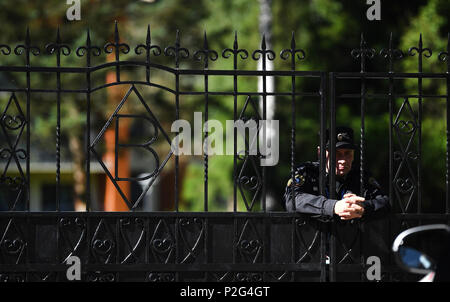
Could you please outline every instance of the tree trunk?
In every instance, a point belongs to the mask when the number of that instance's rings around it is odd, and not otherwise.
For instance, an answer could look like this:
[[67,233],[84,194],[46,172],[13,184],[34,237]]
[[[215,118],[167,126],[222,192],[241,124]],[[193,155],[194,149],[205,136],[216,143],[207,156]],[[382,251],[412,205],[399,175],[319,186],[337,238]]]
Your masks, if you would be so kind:
[[[74,128],[74,131],[69,131],[69,149],[71,153],[73,168],[74,192],[74,205],[75,211],[86,211],[86,173],[84,168],[85,160],[85,151],[83,147],[82,140],[79,134],[82,131],[76,131]],[[76,107],[72,105],[69,109],[69,114],[73,117],[79,114],[79,113]]]
[[[272,20],[271,0],[259,0],[260,9],[259,22],[259,28],[260,34],[265,36],[266,49],[271,51],[272,47],[271,39],[272,40],[271,28]],[[271,147],[271,143],[274,139],[278,139],[275,132],[272,128],[270,123],[264,125],[265,131],[260,131],[260,139],[265,146],[269,148]],[[275,114],[275,96],[266,96],[266,113],[265,120],[269,121],[273,119]],[[272,209],[276,207],[276,201],[271,192],[266,192],[266,205],[268,210]],[[266,77],[266,92],[275,92],[275,81],[274,77]],[[266,70],[273,70],[273,61],[265,59]],[[263,92],[263,77],[258,77],[258,91]],[[260,112],[263,113],[263,100],[261,96],[260,107]],[[262,71],[262,59],[258,63],[258,69]]]

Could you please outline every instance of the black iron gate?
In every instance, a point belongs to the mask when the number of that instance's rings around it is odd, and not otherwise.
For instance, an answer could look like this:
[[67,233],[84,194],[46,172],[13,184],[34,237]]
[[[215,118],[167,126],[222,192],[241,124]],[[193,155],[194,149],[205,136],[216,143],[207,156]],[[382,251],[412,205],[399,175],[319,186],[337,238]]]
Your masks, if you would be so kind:
[[[422,73],[422,58],[431,56],[431,50],[423,48],[421,38],[418,47],[410,49],[410,54],[418,53],[419,69],[417,73],[398,73],[393,71],[393,60],[403,54],[390,45],[379,53],[388,60],[389,72],[367,72],[365,62],[376,54],[362,39],[360,48],[353,51],[352,55],[361,62],[361,72],[331,72],[299,71],[297,64],[306,56],[292,37],[290,48],[281,51],[279,58],[290,61],[290,70],[268,70],[266,61],[275,59],[276,53],[266,47],[263,36],[260,49],[251,53],[239,47],[236,34],[232,48],[226,49],[220,54],[208,48],[206,34],[203,48],[191,55],[203,64],[201,69],[180,68],[182,61],[190,57],[189,49],[181,47],[178,32],[174,46],[163,49],[151,43],[149,29],[146,42],[133,49],[146,60],[124,60],[120,58],[130,52],[130,46],[121,42],[116,24],[114,42],[106,44],[103,49],[92,44],[88,32],[85,45],[76,49],[75,56],[85,59],[84,67],[61,66],[61,57],[71,55],[70,46],[63,44],[58,31],[56,42],[47,46],[46,51],[55,57],[56,66],[33,66],[32,57],[41,55],[40,48],[33,46],[28,30],[24,44],[13,48],[0,44],[0,58],[12,55],[25,56],[24,66],[0,66],[0,72],[7,74],[16,73],[25,76],[24,87],[1,87],[0,91],[7,96],[7,102],[2,104],[1,128],[2,192],[8,199],[8,209],[0,213],[0,280],[5,281],[66,281],[67,260],[71,255],[81,258],[82,281],[333,281],[356,280],[366,281],[367,257],[374,255],[381,259],[382,281],[404,280],[408,276],[398,270],[389,252],[394,236],[407,227],[430,222],[449,223],[448,152],[446,159],[447,196],[443,213],[428,214],[421,212],[421,112],[424,98],[444,99],[448,110],[449,64],[448,49],[438,57],[447,64],[447,73]],[[208,121],[211,98],[218,96],[229,98],[233,105],[233,121],[267,120],[267,98],[274,97],[287,99],[293,108],[289,131],[291,135],[291,177],[294,177],[296,128],[296,103],[307,97],[318,102],[320,133],[336,124],[336,105],[340,99],[352,100],[361,106],[361,132],[360,159],[362,176],[366,158],[365,126],[366,102],[377,99],[388,103],[390,115],[389,136],[389,195],[394,211],[386,220],[348,223],[320,222],[304,215],[269,211],[266,206],[267,169],[259,164],[261,157],[237,150],[236,129],[234,133],[233,205],[231,212],[210,212],[208,196],[208,155],[203,155],[204,191],[201,212],[184,212],[179,209],[180,178],[179,157],[171,152],[160,158],[151,145],[159,139],[170,144],[172,139],[154,111],[154,104],[143,96],[143,87],[151,87],[172,95],[175,109],[171,120],[179,120],[182,107],[180,100],[187,96],[203,96],[204,121]],[[85,112],[86,194],[86,212],[66,212],[61,207],[61,153],[62,143],[61,104],[67,94],[81,95]],[[55,197],[55,211],[35,212],[30,205],[34,197],[31,193],[31,126],[33,97],[41,93],[56,102]],[[115,126],[116,140],[115,158],[121,148],[133,147],[144,148],[152,154],[156,162],[148,175],[138,178],[122,178],[103,161],[98,146],[108,128]],[[98,162],[129,208],[130,212],[99,212],[91,207],[91,161]],[[169,161],[173,161],[174,185],[173,212],[144,212],[136,211],[150,187]],[[120,103],[97,131],[92,133],[94,94],[115,86],[123,86],[127,89]],[[155,136],[145,144],[118,144],[119,119],[144,118],[153,126]],[[446,80],[447,90],[446,95],[428,95],[421,90],[423,79]],[[133,200],[122,191],[119,182],[150,180],[143,192]],[[416,79],[419,89],[416,95],[401,94],[395,90],[396,80]],[[219,76],[232,78],[231,91],[209,91],[209,80]],[[270,91],[266,84],[268,77],[288,77],[292,83],[287,90]],[[32,86],[32,77],[42,73],[54,75],[56,89]],[[185,78],[203,77],[202,91],[184,91],[180,84]],[[242,80],[262,77],[262,91],[241,91],[239,84]],[[121,109],[131,96],[136,97],[145,114],[122,113]],[[173,76],[173,88],[152,81],[152,73],[162,71]],[[357,79],[360,90],[356,93],[338,92],[339,82]],[[81,75],[81,88],[62,87],[62,77],[69,74]],[[115,80],[107,84],[94,81],[95,73],[111,68],[115,74]],[[209,64],[220,57],[234,61],[231,70],[211,70]],[[261,71],[238,69],[239,61],[246,60],[262,61]],[[376,92],[368,89],[372,81],[388,82],[389,91]],[[103,52],[115,56],[111,62],[97,65],[91,63]],[[317,88],[298,92],[296,82],[309,80]],[[120,75],[131,66],[139,75],[138,79],[129,80]],[[156,62],[157,56],[174,58],[174,68]],[[325,176],[321,175],[320,191],[324,193]],[[321,134],[320,145],[324,151],[325,136]],[[418,102],[416,114],[411,105],[414,99]],[[403,99],[400,108],[396,108],[395,99]],[[238,209],[238,199],[245,207],[243,212]],[[322,152],[321,164],[323,169],[326,158]],[[11,166],[18,171],[13,175]],[[448,130],[446,139],[448,151]]]

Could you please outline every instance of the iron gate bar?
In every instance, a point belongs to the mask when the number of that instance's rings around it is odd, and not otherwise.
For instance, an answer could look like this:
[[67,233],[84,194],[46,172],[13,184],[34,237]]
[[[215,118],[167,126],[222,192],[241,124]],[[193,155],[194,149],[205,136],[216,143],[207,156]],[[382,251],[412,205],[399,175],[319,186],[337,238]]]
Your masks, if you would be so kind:
[[[326,177],[326,152],[324,152],[326,149],[326,137],[322,134],[326,133],[327,123],[327,99],[328,83],[327,74],[323,73],[321,78],[320,95],[321,93],[320,108],[321,113],[320,116],[320,144],[319,173],[319,188],[321,196],[326,196],[326,188],[327,184]],[[321,276],[320,281],[323,282],[327,281],[327,270],[326,257],[327,251],[328,233],[326,229],[322,229],[320,233],[320,239],[321,245],[320,245],[321,269]]]
[[420,78],[418,77],[425,78],[429,78],[431,79],[436,78],[440,78],[445,79],[447,75],[446,73],[431,73],[427,72],[419,73],[411,72],[413,73],[395,72],[373,72],[367,71],[362,74],[359,72],[334,72],[336,77],[340,79],[357,79],[361,78],[370,79],[387,79],[392,78],[397,79]]
[[[391,208],[393,208],[393,170],[394,166],[393,147],[394,149],[393,140],[393,112],[395,97],[394,92],[395,94],[394,84],[395,84],[393,76],[390,76],[389,79],[389,137],[389,203]],[[384,51],[385,54],[383,58],[388,59],[389,65],[389,73],[393,74],[394,72],[393,64],[395,59],[402,59],[403,55],[402,51],[393,48],[393,36],[391,31],[389,42],[389,50],[383,49],[379,52],[382,56]],[[392,235],[386,233],[385,240],[390,243]],[[388,224],[388,228],[391,229],[392,227],[391,219],[389,219]],[[393,261],[392,256],[389,260]]]
[[446,220],[450,219],[450,213],[445,213],[441,214],[437,213],[428,213],[424,214],[410,213],[394,213],[396,214],[392,214],[392,219],[395,220],[409,220],[407,219],[414,220]]
[[[329,169],[336,166],[336,150],[335,146],[336,142],[336,104],[335,73],[331,72],[329,73],[330,101],[330,116],[329,139]],[[332,282],[336,281],[336,238],[335,236],[336,232],[336,228],[334,222],[330,228],[330,234],[328,235],[329,247],[328,246],[330,259],[329,268],[329,280]],[[336,199],[336,192],[335,173],[328,173],[329,183],[329,199]]]
[[[418,80],[418,92],[419,96],[418,101],[419,108],[418,109],[418,151],[417,180],[417,190],[418,200],[417,213],[420,213],[422,208],[422,197],[421,176],[422,172],[421,169],[422,147],[422,113],[423,109],[422,98],[422,79],[419,75]],[[422,72],[422,54],[428,51],[428,55],[424,54],[425,57],[429,58],[433,54],[429,48],[423,48],[422,34],[420,34],[419,44],[419,48],[413,47],[409,49],[408,54],[414,57],[414,49],[418,54],[418,71],[420,75]]]
[[[446,92],[447,90],[446,111],[446,213],[450,213],[450,183],[449,179],[450,169],[449,148],[450,148],[449,144],[450,136],[450,63],[450,59],[447,54],[447,87]],[[449,43],[450,45],[450,33],[449,35]],[[448,48],[450,52],[450,46],[449,44]]]
[[[252,264],[241,263],[237,264],[217,263],[203,264],[199,263],[193,264],[180,264],[166,263],[168,264],[154,263],[128,264],[125,266],[121,264],[91,264],[87,263],[82,265],[82,273],[93,272],[91,271],[112,272],[190,272],[243,272],[283,272],[298,271],[315,272],[319,271],[319,263],[275,264],[270,263],[260,266]],[[18,264],[10,265],[1,265],[2,272],[20,272],[24,273],[41,272],[66,272],[68,267],[66,264],[32,264],[26,265]],[[358,271],[357,265],[341,265],[347,271]]]
[[450,115],[449,111],[450,111],[450,63],[450,33],[449,31],[447,41],[447,50],[439,53],[438,58],[441,61],[447,63],[446,80],[446,139],[446,213],[450,213],[450,182],[449,178],[450,160],[449,156],[450,156],[449,146],[450,134],[450,123],[449,119]]
[[[165,87],[155,84],[136,81],[124,81],[120,83],[116,83],[99,87],[94,88],[90,90],[90,92],[94,92],[108,87],[120,85],[144,85],[150,87],[154,87],[158,88],[163,89],[171,93],[175,94],[175,91]],[[257,92],[238,92],[234,93],[230,92],[211,92],[211,91],[207,94],[212,95],[220,95],[227,96],[225,95],[248,96],[259,96],[263,94]],[[65,93],[88,93],[89,90],[85,89],[62,89],[58,92]],[[314,97],[318,97],[321,95],[319,93],[297,92],[293,95],[298,96]],[[35,89],[31,89],[28,91],[35,93],[55,93],[58,91],[54,90]],[[10,92],[26,92],[29,90],[25,89],[16,88],[12,89],[5,88],[1,88],[0,87],[1,91]],[[267,95],[278,96],[290,96],[294,93],[286,92],[278,92],[276,93],[267,93]],[[199,92],[179,92],[179,95],[202,95],[205,93]],[[444,98],[447,96],[441,96]]]
[[[268,70],[264,71],[260,70],[246,70],[242,69],[232,70],[209,69],[205,70],[201,69],[177,69],[154,63],[149,63],[147,66],[146,62],[129,60],[130,61],[111,62],[89,67],[67,67],[63,66],[57,67],[33,66],[0,66],[0,71],[17,72],[27,72],[25,71],[48,73],[52,72],[69,73],[85,73],[88,71],[92,72],[100,71],[109,67],[124,66],[135,66],[150,67],[169,72],[175,75],[209,75],[232,76],[236,75],[251,76],[290,76],[294,75],[300,77],[320,77],[321,71],[279,70]],[[425,77],[432,77],[434,73],[424,73]],[[379,73],[372,73],[372,76],[381,74]],[[404,73],[405,77],[411,73]],[[117,83],[125,83],[121,81]],[[148,82],[142,81],[144,83]]]
[[[395,97],[408,98],[419,98],[419,96],[418,95],[400,94],[391,94],[393,95],[385,94],[366,94],[367,99],[368,98],[377,99],[383,99],[381,100],[392,98],[390,97],[397,98]],[[356,98],[362,97],[358,94],[342,94],[336,97],[339,99]],[[422,97],[425,98],[447,98],[447,95],[433,95],[423,94]]]
[[[236,75],[247,76],[262,76],[265,74],[268,76],[286,76],[307,77],[313,77],[320,78],[321,71],[315,71],[269,70],[264,71],[250,70],[216,70],[210,69],[206,70],[190,69],[180,69],[178,70],[168,67],[163,68],[162,65],[150,63],[150,67],[170,72],[176,75],[209,75],[232,76]],[[0,66],[0,71],[7,72],[35,72],[48,73],[52,72],[69,73],[82,73],[99,71],[109,67],[113,67],[117,65],[141,66],[146,67],[145,62],[135,61],[121,61],[117,63],[107,63],[91,67],[66,67],[62,66],[58,68],[56,67],[28,66]],[[419,78],[439,78],[446,79],[448,72],[438,73],[425,72],[421,73],[389,72],[374,72],[366,71],[363,75],[359,72],[333,72],[337,78],[344,79],[357,79],[363,77],[369,79],[388,79],[392,77],[396,79]],[[114,84],[121,84],[126,83],[125,80]],[[145,80],[140,82],[148,84]]]
[[[361,36],[360,52],[359,56],[361,60],[361,70],[360,72],[362,76],[361,80],[360,95],[360,120],[361,118],[360,127],[360,181],[360,194],[363,194],[365,191],[364,174],[365,168],[365,107],[366,101],[365,96],[367,92],[366,89],[366,79],[364,75],[366,71],[365,58],[371,59],[374,57],[375,51],[374,49],[368,49],[362,33]],[[364,252],[361,247],[363,245],[364,235],[364,229],[362,225],[361,221],[357,220],[357,228],[359,232],[354,236],[359,238],[360,247],[361,255],[360,259],[361,263],[361,267],[364,268],[364,261],[365,257],[363,253]],[[349,255],[349,251],[343,244],[343,246],[347,251],[347,255]],[[362,273],[362,269],[359,271]],[[361,275],[361,281],[363,278]]]
[[[90,171],[91,153],[90,155],[91,136],[90,132],[91,126],[91,98],[90,100],[91,92],[91,73],[89,70],[86,74],[86,124],[86,128],[85,132],[86,140],[85,144],[86,160],[85,167],[86,165],[86,191],[91,193],[90,175]],[[83,49],[84,51],[83,55],[86,54],[86,67],[89,68],[91,67],[91,52],[93,49],[99,51],[96,53],[92,53],[95,57],[95,54],[99,54],[100,48],[91,46],[90,33],[88,28],[87,33],[86,45],[84,48],[83,46],[77,49],[77,55],[82,56],[79,51]],[[84,197],[86,201],[86,211],[91,211],[91,198],[90,193],[86,193]]]

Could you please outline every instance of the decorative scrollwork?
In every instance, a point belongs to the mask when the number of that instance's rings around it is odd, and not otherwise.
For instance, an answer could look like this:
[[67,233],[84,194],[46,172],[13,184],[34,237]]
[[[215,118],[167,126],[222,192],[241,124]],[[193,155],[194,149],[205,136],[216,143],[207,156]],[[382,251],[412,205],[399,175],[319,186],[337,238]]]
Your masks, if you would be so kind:
[[409,120],[410,121],[399,120],[395,125],[396,128],[401,132],[405,134],[410,134],[414,132],[417,128],[415,121]]
[[155,45],[145,44],[147,45],[141,44],[139,44],[135,49],[135,53],[138,55],[140,55],[144,52],[140,49],[142,48],[145,50],[149,51],[150,52],[153,48],[153,52],[152,50],[154,56],[158,56],[162,54],[161,49],[159,46]]
[[317,243],[319,238],[320,232],[319,230],[316,230],[313,238],[307,244],[307,241],[304,235],[308,233],[306,232],[305,234],[304,228],[308,226],[311,226],[311,222],[303,219],[296,219],[295,222],[296,227],[295,230],[296,237],[301,247],[301,249],[305,249],[304,250],[303,254],[299,255],[297,262],[298,263],[304,262],[307,257],[309,257],[309,259],[314,259],[314,255],[312,253],[313,248],[315,247]]
[[242,240],[239,244],[239,246],[242,252],[246,254],[251,255],[257,252],[262,246],[259,240]]
[[271,50],[267,50],[266,47],[265,35],[263,35],[261,46],[261,49],[257,50],[255,50],[252,54],[252,58],[257,61],[258,60],[262,57],[264,63],[264,61],[267,56],[267,59],[272,61],[274,60],[276,56],[274,52]]
[[404,194],[406,194],[414,190],[415,186],[413,182],[408,177],[406,180],[399,178],[395,181],[395,182],[399,191]]
[[418,154],[414,152],[411,151],[407,153],[408,158],[412,159],[413,160],[417,160],[418,158]]
[[247,176],[243,176],[239,178],[239,183],[244,186],[245,189],[250,191],[254,191],[255,190],[259,187],[261,183],[259,178],[257,176],[253,176],[249,177]]
[[97,271],[96,272],[90,273],[88,276],[88,280],[91,282],[114,282],[116,278],[115,277],[114,273],[105,273]]
[[18,191],[20,189],[24,187],[25,181],[23,178],[18,176],[16,177],[3,176],[1,177],[0,178],[0,183],[6,184],[7,187],[14,191]]
[[353,49],[351,52],[351,56],[355,59],[360,59],[361,68],[361,72],[365,72],[365,60],[366,58],[371,59],[374,57],[376,52],[375,49],[371,48],[368,47],[363,35],[362,33],[361,35],[360,48],[358,49]]
[[9,149],[4,148],[0,149],[0,158],[3,159],[8,159],[11,155],[11,150]]
[[372,59],[374,56],[376,52],[375,49],[371,48],[362,48],[360,49],[353,49],[351,52],[352,57],[356,59],[366,57]]
[[428,58],[432,56],[432,52],[431,49],[427,48],[421,49],[416,47],[412,47],[408,50],[408,54],[412,56],[415,56],[416,53],[421,54],[419,55],[424,54],[424,56]]
[[11,53],[11,48],[7,45],[1,44],[0,46],[0,50],[3,54],[4,55],[10,55]]
[[241,160],[246,160],[244,159],[248,156],[248,152],[245,150],[241,150],[237,151],[237,155],[236,153],[238,159]]
[[291,48],[289,49],[283,49],[280,53],[280,58],[284,60],[286,60],[291,56],[293,64],[295,63],[295,58],[296,56],[299,61],[305,59],[306,55],[304,50],[296,48],[296,44],[295,39],[294,32],[292,32],[291,43]]
[[216,61],[218,57],[218,53],[216,51],[212,50],[209,49],[207,40],[206,31],[204,34],[204,44],[203,49],[196,51],[193,56],[195,60],[200,61],[203,59],[204,64],[204,68],[208,68],[208,62],[209,60],[214,61]]
[[[243,199],[245,205],[248,211],[251,211],[257,199],[262,186],[261,176],[258,170],[257,164],[255,163],[254,156],[245,156],[244,162],[241,168],[238,176],[236,180],[238,185],[239,190]],[[251,191],[252,193],[251,200],[245,195],[246,191]],[[244,173],[252,173],[253,176],[244,175]],[[248,169],[251,169],[252,172],[248,172]]]
[[85,226],[85,222],[83,219],[79,218],[72,219],[70,218],[61,218],[59,222],[60,226],[63,227],[69,227],[74,226],[82,228],[86,227]]
[[92,246],[95,251],[100,254],[105,255],[111,252],[111,250],[115,247],[115,243],[111,240],[108,239],[104,240],[103,240],[98,239],[93,242]]
[[419,55],[424,54],[424,56],[428,58],[432,56],[432,52],[431,49],[427,48],[421,49],[416,47],[412,47],[408,50],[408,54],[412,56],[415,56],[416,53],[421,54]]
[[147,51],[147,58],[149,58],[150,52],[153,48],[153,54],[154,56],[158,56],[161,55],[161,49],[160,47],[156,45],[152,45],[151,42],[150,25],[148,25],[147,30],[146,44],[139,44],[135,49],[135,53],[138,55],[142,54],[141,48]]
[[185,48],[178,48],[171,46],[165,48],[164,53],[167,56],[172,56],[178,58],[181,56],[183,58],[188,58],[189,56],[189,51]]
[[25,242],[23,240],[19,239],[9,240],[10,239],[5,239],[2,243],[2,248],[5,252],[6,253],[10,255],[14,255],[18,254],[22,251],[25,246]]
[[262,275],[261,273],[247,273],[241,272],[243,273],[237,273],[236,276],[237,281],[244,282],[260,282],[263,280]]
[[[6,148],[2,148],[1,150],[0,148],[0,158],[3,159],[8,159],[12,156],[13,152],[11,152],[11,150]],[[18,150],[14,150],[14,153],[17,157],[19,159],[25,160],[27,157],[26,151],[22,149],[16,149]]]
[[244,49],[239,49],[238,45],[237,36],[237,32],[235,31],[234,41],[233,45],[233,49],[228,48],[224,49],[222,53],[222,57],[227,58],[228,58],[233,54],[234,56],[235,64],[234,68],[237,68],[236,64],[237,60],[237,55],[240,55],[241,59],[247,59],[248,57],[248,52]]
[[37,56],[40,54],[40,50],[38,47],[22,45],[17,45],[14,50],[14,53],[17,55],[22,55],[22,54],[24,51],[28,51],[35,56]]
[[255,60],[259,60],[261,57],[265,57],[265,54],[267,54],[267,59],[272,60],[276,59],[275,58],[275,53],[273,51],[269,50],[264,52],[264,51],[259,50],[255,50],[252,55],[252,58]]
[[[67,247],[67,252],[65,260],[62,262],[66,262],[69,257],[77,253],[79,248],[80,248],[81,244],[85,239],[86,235],[86,225],[85,220],[79,217],[73,218],[75,217],[64,217],[59,220],[60,234],[61,239],[62,237],[62,242],[64,242],[64,247]],[[63,245],[60,246],[63,247]]]
[[47,53],[50,54],[57,53],[59,56],[61,53],[65,56],[68,56],[71,52],[71,51],[70,47],[66,44],[62,44],[61,41],[60,34],[60,30],[58,26],[57,33],[56,41],[57,42],[48,44],[45,48]]
[[105,53],[111,54],[115,49],[116,51],[116,59],[118,59],[118,55],[121,51],[124,55],[125,54],[129,53],[130,49],[129,45],[125,43],[120,43],[120,39],[118,29],[118,25],[116,20],[115,22],[115,23],[114,43],[109,42],[105,44],[104,49]]
[[20,227],[19,227],[14,219],[10,219],[6,228],[0,240],[0,258],[4,264],[18,264],[23,261],[23,257],[24,252],[27,247],[26,237],[24,237]]
[[[120,224],[125,227],[130,226],[132,225],[131,220],[133,219],[127,218],[120,219]],[[144,228],[144,220],[141,218],[136,218],[132,221],[134,221],[135,224],[141,228]]]
[[98,225],[92,238],[91,245],[93,254],[95,257],[96,261],[100,262],[105,264],[111,262],[115,254],[114,248],[116,247],[116,243],[113,241],[115,237],[103,219],[101,219]]
[[149,273],[148,278],[149,281],[152,282],[174,282],[175,280],[175,275],[172,273],[167,273],[151,272],[153,273]]
[[[125,263],[131,258],[133,258],[135,262],[139,260],[138,256],[136,255],[136,251],[139,247],[143,241],[145,233],[145,224],[143,218],[137,218],[133,219],[134,223],[135,224],[131,223],[132,219],[128,218],[123,218],[125,219],[120,219],[120,232],[128,250],[128,254],[126,256],[120,263]],[[126,228],[130,228],[133,226],[137,226],[140,230],[139,238],[132,244],[128,235],[127,236]]]
[[398,151],[395,151],[393,154],[393,158],[395,161],[399,161],[402,160],[403,156],[402,158],[402,153]]
[[25,282],[25,278],[23,275],[19,274],[7,274],[4,273],[0,274],[0,282]]
[[[393,159],[396,161],[399,161],[403,159],[403,156],[401,152],[397,151],[395,151],[393,155],[394,155]],[[414,152],[411,151],[406,154],[406,155],[409,159],[416,160],[418,159],[418,154]]]
[[130,48],[128,44],[124,43],[114,43],[108,42],[104,47],[104,51],[109,54],[113,52],[115,50],[113,49],[118,49],[118,52],[122,52],[123,54],[127,54],[130,50]]
[[176,37],[175,46],[170,46],[165,48],[164,51],[164,55],[167,56],[171,56],[175,58],[175,66],[179,68],[179,62],[180,58],[184,58],[185,59],[189,57],[189,51],[185,48],[180,47],[180,41],[179,30],[177,30],[176,35]]
[[218,56],[218,54],[216,51],[212,50],[199,50],[194,53],[194,59],[198,61],[201,61],[203,56],[204,63],[205,62],[207,62],[209,60],[213,61],[217,60]]
[[182,218],[179,220],[180,226],[190,226],[195,224],[196,225],[201,227],[203,226],[203,222],[202,219],[198,218]]
[[391,32],[389,40],[389,48],[387,49],[383,48],[380,52],[380,55],[389,62],[389,71],[392,72],[393,70],[393,62],[394,60],[398,60],[404,57],[404,55],[402,51],[398,49],[394,49],[393,46],[393,39],[392,32]]
[[450,59],[449,55],[450,51],[450,31],[448,34],[447,47],[447,51],[439,53],[438,58],[440,61],[448,63],[447,64],[447,72],[450,72]]
[[242,260],[249,263],[256,263],[261,260],[261,252],[263,249],[263,243],[253,223],[250,219],[247,219],[244,225],[241,233],[237,242],[237,248],[242,257]]
[[91,44],[90,33],[88,29],[87,32],[86,46],[81,46],[76,49],[76,54],[78,57],[82,57],[86,54],[91,54],[94,56],[100,56],[101,52],[101,50],[100,48],[96,46],[92,46]]
[[68,45],[65,44],[51,43],[47,45],[46,45],[45,49],[48,54],[52,54],[56,52],[62,53],[63,55],[68,56],[71,52],[71,50]]
[[20,44],[15,47],[14,52],[16,55],[20,55],[24,52],[34,54],[32,55],[37,56],[40,54],[40,50],[39,48],[35,46],[31,46],[31,41],[29,28],[27,26],[25,41],[25,45]]
[[194,259],[196,259],[201,249],[199,248],[204,241],[202,240],[204,233],[204,221],[200,218],[179,218],[179,237],[182,243],[181,249],[184,253],[183,260],[179,263],[185,263]]
[[172,239],[168,238],[164,238],[162,239],[156,239],[151,242],[151,246],[153,247],[156,252],[161,253],[165,253],[169,251],[174,247],[174,243]]
[[76,49],[76,54],[78,57],[82,57],[89,52],[93,55],[96,56],[100,56],[101,52],[101,50],[99,47],[93,46],[91,47],[81,46]]
[[419,60],[421,60],[423,54],[426,58],[430,58],[432,55],[432,50],[429,48],[423,48],[422,35],[423,34],[420,34],[419,43],[418,47],[413,47],[409,48],[408,53],[411,56],[415,56],[416,52],[419,56]]
[[440,52],[438,56],[438,59],[443,62],[447,62],[449,59],[449,53],[447,52]]
[[4,114],[1,120],[2,124],[7,128],[10,130],[16,130],[21,128],[26,122],[25,118],[21,115],[13,116],[15,117],[5,114]]
[[391,49],[383,49],[380,51],[380,55],[384,58],[390,60],[396,59],[396,60],[400,59],[404,57],[404,55],[402,51],[398,49],[393,49],[389,48]]
[[295,222],[296,226],[299,227],[303,227],[307,225],[307,224],[306,220],[302,219],[296,219]]

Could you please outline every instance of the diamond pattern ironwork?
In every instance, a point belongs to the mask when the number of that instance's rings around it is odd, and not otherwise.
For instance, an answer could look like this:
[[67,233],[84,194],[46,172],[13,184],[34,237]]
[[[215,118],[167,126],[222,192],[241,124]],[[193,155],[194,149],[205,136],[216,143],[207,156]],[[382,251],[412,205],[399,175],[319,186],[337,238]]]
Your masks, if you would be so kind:
[[408,212],[412,201],[417,190],[417,185],[416,176],[411,165],[411,160],[417,160],[417,153],[412,149],[414,145],[414,141],[417,132],[418,122],[415,114],[412,108],[408,98],[405,98],[393,123],[393,127],[398,146],[400,150],[394,152],[394,161],[399,162],[393,180],[394,190],[402,212],[404,213]]
[[[158,131],[162,133],[166,141],[171,145],[171,140],[164,130],[156,117],[150,109],[139,92],[133,84],[131,86],[123,98],[98,135],[90,146],[90,150],[95,156],[110,180],[114,185],[126,204],[131,209],[136,208],[140,203],[156,179],[160,172],[164,167],[174,151],[170,151],[162,163],[161,164],[157,153],[150,147],[157,139]],[[111,125],[114,120],[118,123],[120,118],[143,118],[151,123],[155,130],[155,136],[151,138],[148,142],[138,145],[129,144],[127,145],[121,145],[116,140],[116,152],[115,156],[117,159],[117,146],[127,147],[134,146],[142,147],[151,153],[155,160],[155,168],[151,173],[144,177],[134,178],[120,178],[118,175],[118,169],[116,166],[114,176],[113,175],[101,158],[100,154],[95,149],[95,147],[103,137],[106,131]],[[146,180],[151,179],[141,194],[134,202],[129,200],[117,183],[119,181],[139,181]],[[129,98],[132,92],[137,96],[140,103],[145,109],[147,116],[141,116],[126,114],[120,114],[120,111]],[[116,125],[116,138],[118,129]]]

